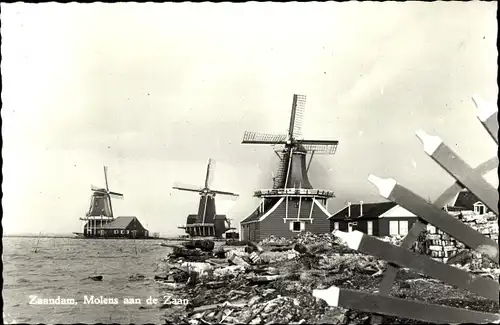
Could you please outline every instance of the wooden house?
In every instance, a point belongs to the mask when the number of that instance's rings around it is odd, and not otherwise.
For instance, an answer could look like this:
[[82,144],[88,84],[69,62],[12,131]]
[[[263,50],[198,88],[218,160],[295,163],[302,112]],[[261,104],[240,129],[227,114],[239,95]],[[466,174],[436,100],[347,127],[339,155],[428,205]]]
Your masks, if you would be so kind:
[[84,234],[88,237],[117,238],[133,238],[138,239],[149,238],[149,232],[142,225],[139,220],[135,217],[118,217],[113,220],[108,222],[105,222],[101,224],[98,222],[94,225],[89,226],[89,223],[86,223],[84,227]]
[[358,204],[353,204],[349,203],[343,208],[329,218],[330,224],[330,231],[337,230],[350,232],[354,230],[357,230],[370,235],[377,236],[402,235],[406,235],[417,219],[416,215],[396,204],[392,202],[366,203],[361,202]]

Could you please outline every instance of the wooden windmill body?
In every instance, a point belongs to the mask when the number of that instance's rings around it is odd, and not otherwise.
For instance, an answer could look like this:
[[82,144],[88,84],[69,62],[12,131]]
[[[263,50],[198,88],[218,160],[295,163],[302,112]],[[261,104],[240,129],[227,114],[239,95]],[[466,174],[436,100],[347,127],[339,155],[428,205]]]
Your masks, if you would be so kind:
[[188,215],[186,223],[187,224],[177,227],[185,230],[186,233],[193,237],[221,237],[226,231],[234,229],[225,215],[217,215],[216,211],[215,198],[216,195],[227,197],[234,199],[240,195],[234,193],[210,189],[212,181],[215,162],[211,159],[209,159],[204,187],[200,187],[178,183],[172,188],[179,190],[199,193],[200,197],[197,214]]
[[[308,178],[308,171],[314,154],[335,154],[339,142],[335,140],[304,140],[301,136],[301,130],[306,98],[304,95],[294,95],[288,133],[284,134],[274,134],[250,132],[246,131],[244,135],[243,144],[257,144],[282,145],[283,149],[274,151],[280,159],[277,172],[273,178],[273,188],[255,191],[254,196],[262,199],[259,207],[249,216],[241,222],[241,236],[243,240],[257,241],[271,235],[282,237],[294,237],[298,232],[307,231],[321,233],[329,231],[327,204],[327,200],[335,196],[332,191],[314,189]],[[306,162],[306,154],[311,154],[310,161]]]

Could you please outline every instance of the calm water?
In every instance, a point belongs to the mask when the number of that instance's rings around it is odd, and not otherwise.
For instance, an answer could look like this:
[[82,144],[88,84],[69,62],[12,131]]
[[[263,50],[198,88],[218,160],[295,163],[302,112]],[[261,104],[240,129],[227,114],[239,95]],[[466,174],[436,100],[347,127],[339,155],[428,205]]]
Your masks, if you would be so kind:
[[[33,252],[39,238],[3,238],[3,277],[4,321],[22,323],[112,323],[162,323],[162,312],[157,308],[161,305],[146,305],[146,299],[150,296],[160,299],[161,285],[153,280],[154,275],[159,273],[160,260],[169,253],[169,249],[158,245],[162,240],[117,240],[57,238],[40,238],[37,253]],[[74,298],[78,305],[29,305],[30,295],[35,295],[41,298]],[[84,295],[97,297],[101,296],[120,299],[117,305],[96,305],[84,304]],[[123,299],[129,297],[142,299],[141,304],[129,305],[123,303]],[[103,275],[103,281],[94,281],[86,278],[93,275]],[[130,279],[137,274],[144,275],[143,279]]]

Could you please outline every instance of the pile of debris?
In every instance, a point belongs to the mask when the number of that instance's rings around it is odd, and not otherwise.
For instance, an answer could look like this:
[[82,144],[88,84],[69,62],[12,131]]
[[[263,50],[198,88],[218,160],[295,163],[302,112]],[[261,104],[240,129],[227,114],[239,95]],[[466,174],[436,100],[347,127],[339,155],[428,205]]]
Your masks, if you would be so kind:
[[[161,274],[154,278],[163,288],[162,295],[168,294],[182,300],[189,301],[188,305],[165,305],[160,308],[166,309],[167,323],[189,323],[193,324],[224,323],[288,323],[292,322],[309,323],[332,317],[332,308],[312,297],[312,289],[341,284],[355,276],[367,277],[363,280],[355,280],[359,283],[366,283],[382,273],[384,264],[376,259],[358,254],[342,254],[333,252],[335,239],[330,235],[313,235],[309,233],[298,237],[281,251],[271,251],[276,248],[264,249],[262,245],[250,243],[244,247],[231,247],[226,245],[215,247],[206,243],[184,243],[180,245],[172,245],[174,251],[165,259]],[[335,313],[337,321],[358,321],[355,314],[346,314],[347,310],[338,308]],[[330,247],[329,251],[323,248]]]
[[[321,235],[305,233],[279,247],[249,243],[245,246],[232,246],[224,245],[217,247],[208,243],[185,243],[176,247],[160,268],[162,273],[155,277],[162,289],[160,297],[169,295],[186,304],[166,304],[161,307],[165,313],[166,323],[188,323],[192,324],[239,323],[249,324],[266,323],[311,323],[356,324],[365,322],[370,316],[369,314],[335,307],[330,307],[322,300],[317,300],[312,294],[313,289],[324,289],[333,285],[372,293],[377,292],[381,276],[387,265],[385,261],[353,251],[349,252],[341,250],[338,239],[329,234]],[[411,270],[401,269],[396,280],[397,287],[415,291],[411,285],[416,278],[426,282],[432,280]],[[416,323],[410,320],[393,319],[399,323]],[[490,271],[498,276],[500,272]],[[272,237],[267,243],[277,239]]]
[[277,245],[288,245],[292,244],[292,241],[287,239],[283,237],[277,237],[273,235],[269,236],[270,237],[265,238],[258,243],[261,245],[270,245],[268,246]]

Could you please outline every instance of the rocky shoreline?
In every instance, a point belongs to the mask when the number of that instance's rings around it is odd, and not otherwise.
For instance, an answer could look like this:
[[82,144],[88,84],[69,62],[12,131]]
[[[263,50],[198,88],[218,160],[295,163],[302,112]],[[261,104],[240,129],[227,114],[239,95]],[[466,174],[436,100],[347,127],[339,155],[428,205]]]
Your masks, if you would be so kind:
[[[182,245],[173,245],[173,251],[160,265],[161,273],[154,278],[162,285],[162,295],[169,295],[181,303],[164,304],[161,308],[165,313],[165,323],[213,324],[228,323],[249,324],[308,323],[349,324],[360,324],[369,322],[371,314],[327,305],[324,301],[312,296],[313,289],[325,289],[333,285],[366,292],[377,293],[386,263],[374,257],[364,255],[346,248],[339,239],[330,234],[316,235],[305,233],[290,241],[278,238],[270,238],[258,244],[237,242],[216,243],[208,241],[187,242]],[[402,269],[398,274],[391,295],[397,297],[450,306],[495,313],[500,309],[498,303],[475,295],[467,291],[455,288],[407,269]],[[387,317],[385,323],[426,324],[415,320]],[[499,269],[489,269],[479,274],[498,277]],[[397,243],[398,238],[386,239]],[[467,269],[467,265],[456,266]]]

